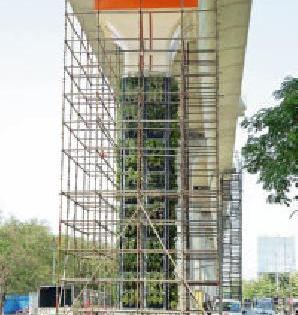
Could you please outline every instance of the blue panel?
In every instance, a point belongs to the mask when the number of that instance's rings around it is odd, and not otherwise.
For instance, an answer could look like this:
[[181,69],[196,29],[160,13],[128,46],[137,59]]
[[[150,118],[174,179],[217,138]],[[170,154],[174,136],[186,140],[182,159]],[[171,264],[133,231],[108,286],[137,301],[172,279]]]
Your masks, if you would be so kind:
[[14,314],[19,311],[29,308],[29,296],[27,295],[9,295],[11,296],[7,296],[4,303],[4,314]]

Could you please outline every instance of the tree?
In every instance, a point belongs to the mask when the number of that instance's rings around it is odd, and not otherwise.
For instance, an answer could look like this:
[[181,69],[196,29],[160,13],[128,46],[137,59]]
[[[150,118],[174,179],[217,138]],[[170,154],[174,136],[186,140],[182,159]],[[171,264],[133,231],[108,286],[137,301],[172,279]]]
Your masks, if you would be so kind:
[[41,284],[50,283],[52,274],[53,237],[46,225],[42,224],[35,220],[33,220],[23,223],[13,218],[4,221],[0,221],[0,304],[2,304],[6,294],[15,293],[27,293],[31,291],[36,291]]
[[266,297],[271,298],[276,296],[286,298],[293,296],[297,296],[298,292],[298,274],[296,273],[291,274],[287,273],[280,273],[279,276],[279,282],[278,289],[276,284],[275,275],[272,274],[266,275],[256,280],[252,281],[243,281],[243,297],[251,300],[256,297]]
[[249,134],[247,142],[241,151],[244,158],[244,168],[250,173],[259,175],[258,181],[263,184],[263,188],[269,192],[268,201],[283,204],[290,205],[291,199],[289,192],[293,184],[297,181],[298,169],[297,163],[298,141],[297,131],[298,113],[298,78],[287,77],[282,84],[280,90],[274,91],[274,96],[276,100],[280,100],[280,105],[269,108],[263,108],[250,118],[246,118],[242,123],[242,127],[248,130]]
[[276,287],[274,281],[273,281],[268,277],[263,277],[255,281],[247,281],[243,283],[243,297],[251,300],[256,297],[272,297],[276,295]]

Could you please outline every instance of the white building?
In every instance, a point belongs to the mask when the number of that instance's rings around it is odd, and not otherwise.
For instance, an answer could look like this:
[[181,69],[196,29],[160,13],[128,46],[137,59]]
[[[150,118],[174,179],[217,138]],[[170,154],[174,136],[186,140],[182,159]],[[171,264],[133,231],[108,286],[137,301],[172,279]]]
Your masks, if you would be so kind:
[[258,274],[267,273],[279,273],[294,272],[296,269],[295,243],[295,237],[258,237]]

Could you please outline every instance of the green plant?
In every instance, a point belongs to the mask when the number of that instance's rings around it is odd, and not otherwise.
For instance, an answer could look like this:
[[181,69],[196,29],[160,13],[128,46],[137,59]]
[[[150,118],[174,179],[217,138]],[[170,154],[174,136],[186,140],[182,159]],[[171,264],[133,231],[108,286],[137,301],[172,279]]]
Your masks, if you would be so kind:
[[258,174],[258,180],[263,184],[263,188],[268,191],[268,201],[278,203],[285,204],[289,206],[292,199],[297,198],[291,196],[290,191],[291,187],[297,182],[298,168],[298,158],[297,154],[298,142],[297,129],[298,131],[298,78],[287,77],[283,82],[280,90],[274,93],[275,98],[280,101],[280,105],[273,107],[260,109],[254,116],[245,119],[242,123],[242,127],[249,131],[248,143],[243,147],[242,152],[244,159],[244,166],[249,173],[254,174]]
[[[117,111],[118,137],[118,145],[124,148],[121,152],[118,161],[117,182],[122,189],[136,190],[139,175],[137,171],[137,142],[138,96],[140,91],[144,93],[143,124],[143,141],[145,149],[143,158],[144,172],[144,181],[145,189],[152,190],[177,190],[177,175],[175,155],[175,150],[178,146],[180,134],[178,123],[168,121],[178,119],[178,84],[174,79],[160,76],[150,76],[141,79],[137,77],[127,77],[122,79],[121,86],[122,94],[120,100],[121,104]],[[177,200],[168,199],[164,197],[149,197],[144,200],[144,206],[152,219],[169,219],[174,220],[176,216],[176,208]],[[145,272],[148,278],[162,280],[164,276],[164,258],[162,253],[147,253],[145,260]],[[157,308],[162,307],[164,302],[164,286],[162,282],[157,281],[148,283],[147,297],[147,306]],[[133,307],[138,303],[136,288],[133,283],[125,282],[121,299],[124,307]],[[137,254],[125,253],[122,260],[124,275],[133,278],[137,276]],[[156,229],[160,238],[166,238],[170,248],[175,248],[175,241],[178,229],[174,226],[157,226]],[[151,228],[147,226],[143,246],[148,249],[161,249],[162,245]],[[137,208],[137,199],[123,198],[121,202],[122,216],[129,219]],[[122,248],[136,248],[136,239],[137,231],[135,227],[129,226],[123,238]],[[176,309],[178,301],[178,292],[177,285],[167,285],[170,299],[170,309]],[[169,262],[169,278],[174,279],[174,266]],[[165,155],[165,150],[169,151]]]

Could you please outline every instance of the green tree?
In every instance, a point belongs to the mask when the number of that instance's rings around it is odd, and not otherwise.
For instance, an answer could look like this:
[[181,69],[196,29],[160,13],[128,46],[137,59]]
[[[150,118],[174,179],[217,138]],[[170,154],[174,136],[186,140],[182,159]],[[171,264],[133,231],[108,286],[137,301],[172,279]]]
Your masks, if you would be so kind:
[[298,138],[297,133],[298,111],[298,78],[287,77],[282,84],[280,89],[274,92],[275,99],[280,101],[279,106],[268,108],[263,108],[250,118],[246,118],[242,123],[242,127],[248,130],[249,134],[247,143],[242,150],[242,154],[244,158],[244,168],[250,173],[259,175],[258,181],[263,184],[263,188],[268,191],[268,201],[278,203],[290,205],[291,199],[289,193],[291,186],[297,181],[298,169],[297,163],[298,157]]
[[266,275],[256,280],[250,281],[243,281],[243,297],[248,299],[252,299],[256,297],[266,297],[271,298],[275,296],[286,298],[290,297],[294,297],[298,295],[298,273],[290,274],[287,273],[283,274],[279,274],[279,285],[277,289],[277,287],[274,275]]
[[48,227],[35,220],[33,220],[23,223],[14,218],[0,221],[0,297],[1,305],[6,294],[15,293],[26,293],[32,291],[36,291],[41,284],[50,283],[52,278],[53,237]]
[[298,296],[298,273],[293,273],[295,274],[291,274],[290,278],[290,282],[288,287],[288,291],[291,291],[286,293],[288,294],[286,295],[296,297]]
[[259,279],[254,281],[245,281],[243,284],[243,297],[245,298],[252,299],[255,297],[271,297],[276,295],[276,287],[274,281],[268,277],[263,277]]

